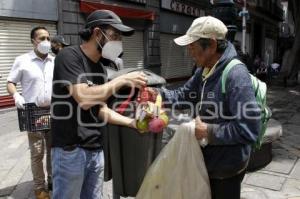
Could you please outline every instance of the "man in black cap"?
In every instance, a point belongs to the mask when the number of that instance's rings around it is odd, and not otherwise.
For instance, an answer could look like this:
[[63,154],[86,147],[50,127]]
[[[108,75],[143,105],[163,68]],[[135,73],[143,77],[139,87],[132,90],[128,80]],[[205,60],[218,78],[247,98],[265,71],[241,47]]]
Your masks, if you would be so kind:
[[64,49],[56,56],[53,78],[52,113],[52,137],[53,195],[53,199],[70,198],[79,198],[94,199],[102,198],[103,175],[104,171],[103,144],[103,126],[105,121],[115,124],[136,128],[135,124],[135,120],[121,115],[106,107],[106,100],[116,91],[124,86],[142,87],[146,85],[146,78],[144,74],[140,72],[136,72],[125,74],[107,82],[104,69],[98,60],[103,57],[112,61],[116,59],[122,51],[122,46],[121,37],[132,35],[134,31],[132,28],[124,25],[119,17],[114,13],[108,10],[97,10],[90,14],[87,19],[85,29],[80,32],[80,36],[84,42],[79,46],[72,46]]
[[65,41],[64,37],[60,35],[58,35],[54,36],[51,40],[51,51],[56,55],[58,54],[60,50],[61,50],[65,47],[71,45]]

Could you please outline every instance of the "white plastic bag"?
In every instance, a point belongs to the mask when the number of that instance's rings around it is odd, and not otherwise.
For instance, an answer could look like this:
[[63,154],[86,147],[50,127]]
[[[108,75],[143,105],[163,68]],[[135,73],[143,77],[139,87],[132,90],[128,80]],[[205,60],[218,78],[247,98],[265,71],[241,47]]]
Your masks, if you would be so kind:
[[201,149],[197,140],[194,135],[195,127],[195,122],[191,122],[187,123],[184,123],[180,125],[171,141],[166,145],[148,170],[142,184],[136,197],[136,199],[170,199],[168,198],[177,199],[211,199],[211,194],[210,189],[209,180],[203,157]]

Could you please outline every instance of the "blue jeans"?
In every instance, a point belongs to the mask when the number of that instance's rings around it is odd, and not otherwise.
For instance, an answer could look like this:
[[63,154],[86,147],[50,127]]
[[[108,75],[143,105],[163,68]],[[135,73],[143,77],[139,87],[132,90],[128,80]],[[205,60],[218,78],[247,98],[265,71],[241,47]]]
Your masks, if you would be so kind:
[[104,156],[102,150],[97,150],[91,151],[83,149],[78,147],[71,151],[66,151],[58,147],[54,147],[56,148],[52,148],[52,164],[53,186],[53,194],[52,198],[55,199],[102,199],[103,178],[104,172]]

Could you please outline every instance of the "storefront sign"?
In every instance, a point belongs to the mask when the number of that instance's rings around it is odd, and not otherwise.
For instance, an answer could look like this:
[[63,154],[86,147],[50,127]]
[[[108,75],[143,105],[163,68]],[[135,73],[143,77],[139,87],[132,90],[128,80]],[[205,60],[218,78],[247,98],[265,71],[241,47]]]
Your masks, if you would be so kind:
[[161,2],[161,6],[162,8],[170,10],[181,13],[188,15],[195,16],[195,17],[204,16],[204,11],[202,10],[198,7],[184,3],[184,1],[176,0],[162,0]]

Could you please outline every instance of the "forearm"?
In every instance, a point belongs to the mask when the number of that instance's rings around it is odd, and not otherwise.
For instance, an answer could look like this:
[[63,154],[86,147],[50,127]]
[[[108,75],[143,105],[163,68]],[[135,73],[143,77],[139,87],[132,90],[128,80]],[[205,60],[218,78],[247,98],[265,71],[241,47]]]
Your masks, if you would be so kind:
[[179,88],[172,90],[170,90],[165,88],[161,88],[160,87],[159,92],[162,96],[164,103],[165,107],[166,107],[170,108],[174,106],[174,108],[179,109],[186,109],[190,108],[189,103],[193,102],[193,99],[189,99],[189,98],[185,96],[189,96],[189,92],[193,92],[191,91],[184,90],[183,86]]
[[187,104],[184,102],[196,102],[196,104],[198,100],[196,96],[199,90],[199,84],[200,86],[202,80],[201,79],[200,71],[198,71],[183,85],[175,89],[170,90],[165,88],[158,89],[161,94],[164,100],[170,103],[170,105],[175,104],[180,106],[178,107],[182,106],[182,101],[184,105],[185,104]]
[[88,84],[82,84],[72,85],[69,89],[70,93],[81,107],[86,110],[88,109],[96,104],[102,103],[106,101],[113,93],[117,91],[124,85],[124,81],[121,79],[115,79],[111,81],[101,85],[91,86],[86,85]]
[[[123,80],[115,79],[102,85],[89,87],[87,89],[83,90],[83,97],[84,99],[86,95],[88,97],[86,97],[87,99],[85,100],[93,99],[93,96],[96,96],[95,101],[99,101],[104,102],[115,92],[119,90],[124,84]],[[89,97],[90,96],[92,97]]]
[[111,95],[117,91],[122,87],[126,85],[132,88],[136,87],[138,88],[146,86],[147,79],[146,78],[144,74],[140,72],[133,72],[123,75],[122,75],[102,85],[89,87],[86,83],[71,85],[69,88],[70,93],[81,107],[86,110],[90,108],[92,106],[96,104],[99,104],[106,101]]
[[15,95],[13,94],[17,92],[16,85],[14,83],[10,82],[8,82],[7,85],[7,90],[10,95]]
[[107,107],[108,106],[103,106],[99,111],[99,117],[105,121],[109,122],[108,123],[117,125],[126,126],[131,128],[135,128],[135,120],[131,118],[127,117],[124,116]]

